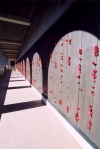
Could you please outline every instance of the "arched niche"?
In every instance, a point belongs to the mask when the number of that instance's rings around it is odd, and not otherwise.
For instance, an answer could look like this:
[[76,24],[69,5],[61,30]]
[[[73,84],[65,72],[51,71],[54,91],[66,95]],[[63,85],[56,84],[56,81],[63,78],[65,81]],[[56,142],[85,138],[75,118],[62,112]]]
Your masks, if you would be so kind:
[[23,66],[22,64],[23,69],[23,73],[22,73],[25,78],[25,61],[23,59]]
[[43,87],[42,80],[43,82],[42,78],[43,80],[42,75],[42,65],[40,57],[38,53],[35,53],[33,57],[32,64],[32,83],[37,90],[41,93],[43,92]]
[[18,64],[17,62],[16,67],[19,72],[19,63]]
[[30,82],[30,65],[29,58],[27,58],[26,61],[26,77],[29,82]]
[[[100,82],[99,78],[100,72],[100,60],[99,55],[95,58],[94,51],[94,47],[100,45],[100,43],[97,38],[93,35],[87,32],[83,31],[73,31],[62,37],[55,47],[52,53],[50,53],[50,58],[48,74],[48,98],[52,104],[54,104],[57,108],[65,117],[69,119],[69,121],[75,125],[89,138],[96,144],[100,147],[99,141],[99,137],[100,131],[98,131],[99,126],[100,118],[99,114],[100,110],[99,98],[100,94],[99,90],[100,86]],[[94,69],[98,71],[96,75],[97,77],[94,83],[92,76],[91,75]],[[89,106],[92,106],[93,116],[93,117],[89,116],[88,111]],[[92,124],[91,130],[87,129],[89,120],[90,122],[91,120]],[[75,120],[75,115],[78,111],[78,115],[79,121]],[[91,91],[92,91],[96,94],[95,95],[91,95]],[[83,53],[81,53],[79,49],[81,49]],[[94,62],[98,65],[94,65],[93,63]],[[98,113],[95,111],[99,111]]]
[[20,73],[20,61],[18,64],[18,70]]
[[20,71],[22,75],[23,72],[23,62],[21,60],[20,65]]
[[19,73],[20,71],[21,73],[21,63],[20,61],[17,65]]

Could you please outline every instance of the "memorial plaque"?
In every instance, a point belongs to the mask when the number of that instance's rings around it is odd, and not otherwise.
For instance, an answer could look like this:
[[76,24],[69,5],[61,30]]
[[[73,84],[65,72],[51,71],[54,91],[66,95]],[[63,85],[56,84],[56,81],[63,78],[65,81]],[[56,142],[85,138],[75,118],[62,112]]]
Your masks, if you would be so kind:
[[97,38],[89,33],[83,31],[82,36],[82,43],[81,47],[82,51],[82,60],[80,64],[81,64],[81,72],[80,83],[80,87],[82,90],[83,91],[79,91],[79,99],[80,115],[80,119],[77,125],[79,129],[83,132],[89,137],[90,133],[88,129],[87,130],[88,121],[92,121],[91,115],[90,117],[88,114],[89,106],[93,106],[93,101],[95,96],[91,95],[91,91],[93,90],[92,86],[94,86],[94,84],[93,79],[91,73],[92,75],[92,69],[93,71],[94,67],[92,63],[95,59],[94,55],[93,54],[93,49],[94,47],[97,43]]
[[[93,56],[94,58],[94,62],[98,65],[94,66],[93,65],[93,69],[97,70],[97,74],[96,74],[97,76],[95,84],[95,88],[94,89],[95,94],[92,102],[93,106],[93,113],[92,122],[92,126],[90,132],[90,139],[96,144],[100,147],[100,103],[99,105],[100,99],[100,55],[96,56],[98,57]],[[96,39],[96,43],[94,45],[93,43],[92,54],[94,51],[94,47],[97,45],[99,48],[99,52],[100,50],[100,40],[97,40],[95,36],[94,38]]]
[[30,65],[29,58],[27,58],[26,61],[26,77],[29,82],[30,82]]
[[23,75],[25,78],[25,61],[23,59]]
[[38,53],[35,53],[33,57],[32,64],[32,83],[37,90],[41,93],[43,92],[42,79],[42,74],[43,76],[42,71],[42,66],[40,57]]

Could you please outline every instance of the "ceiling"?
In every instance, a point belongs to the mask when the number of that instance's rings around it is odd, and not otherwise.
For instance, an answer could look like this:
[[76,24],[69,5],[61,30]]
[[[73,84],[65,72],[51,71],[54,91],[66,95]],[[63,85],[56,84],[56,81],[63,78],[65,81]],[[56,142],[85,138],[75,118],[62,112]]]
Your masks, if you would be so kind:
[[22,43],[27,29],[30,25],[31,23],[30,21],[35,7],[37,2],[37,0],[0,0],[0,47],[3,53],[7,59],[12,60],[16,60],[16,59],[21,48]]

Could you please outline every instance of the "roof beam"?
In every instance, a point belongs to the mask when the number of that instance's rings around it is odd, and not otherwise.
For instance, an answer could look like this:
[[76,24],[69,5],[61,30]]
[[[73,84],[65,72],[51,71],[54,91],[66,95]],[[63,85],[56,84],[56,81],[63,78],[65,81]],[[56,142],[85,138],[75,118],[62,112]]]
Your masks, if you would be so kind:
[[4,54],[9,57],[10,56],[17,56],[15,55],[8,55]]
[[16,57],[7,57],[7,59],[16,59]]
[[11,58],[15,59],[17,57],[7,57],[7,59]]
[[16,56],[18,54],[7,54],[5,53],[6,56]]
[[11,53],[7,52],[3,52],[9,54],[17,54],[19,53],[9,52]]
[[4,55],[7,57],[16,57],[16,55]]
[[5,56],[10,57],[15,56],[16,58],[16,55],[7,55]]
[[20,52],[17,50],[13,50],[7,49],[9,50],[5,49],[1,49],[2,51],[8,53],[6,52],[10,53],[11,52],[16,53]]
[[6,40],[0,40],[1,45],[3,43],[8,44],[21,45],[23,44],[21,42],[17,42]]
[[15,60],[15,58],[9,58],[9,60]]
[[2,13],[0,13],[0,20],[3,21],[9,22],[12,23],[19,24],[27,26],[30,26],[30,22],[29,19],[24,18],[15,16],[14,15],[10,15]]

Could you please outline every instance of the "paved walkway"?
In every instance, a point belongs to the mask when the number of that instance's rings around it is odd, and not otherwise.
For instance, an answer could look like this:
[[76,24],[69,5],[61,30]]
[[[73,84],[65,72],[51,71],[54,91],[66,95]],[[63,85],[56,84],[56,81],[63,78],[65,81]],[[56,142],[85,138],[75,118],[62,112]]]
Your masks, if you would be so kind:
[[15,72],[16,71],[12,72],[7,72],[3,77],[0,82],[0,149],[82,149],[80,146],[60,122],[54,115],[47,106],[42,103],[40,98],[39,97],[25,80],[23,76],[17,71]]

